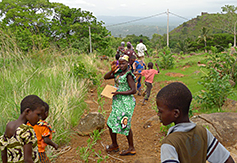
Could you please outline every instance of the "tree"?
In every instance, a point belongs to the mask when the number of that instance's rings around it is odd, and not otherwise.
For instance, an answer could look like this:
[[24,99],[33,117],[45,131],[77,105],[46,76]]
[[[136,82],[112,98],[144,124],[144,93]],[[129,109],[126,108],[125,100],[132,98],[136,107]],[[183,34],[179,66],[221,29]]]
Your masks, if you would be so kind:
[[35,47],[39,48],[43,48],[47,47],[49,43],[47,41],[43,32],[48,27],[44,27],[46,26],[49,19],[48,17],[52,14],[52,10],[51,10],[49,1],[47,0],[2,0],[2,2],[0,2],[0,15],[2,19],[1,24],[2,28],[10,30],[10,33],[13,33],[19,46],[22,50],[27,51],[32,48]]
[[2,19],[1,23],[1,27],[5,29],[9,29],[14,35],[17,41],[18,45],[22,50],[27,51],[34,47],[39,48],[45,48],[51,44],[55,44],[60,48],[76,47],[85,52],[89,49],[89,43],[88,39],[89,35],[89,26],[91,27],[92,35],[92,41],[94,49],[107,49],[108,42],[110,33],[103,25],[103,21],[97,21],[96,17],[92,15],[92,13],[88,11],[83,11],[79,8],[70,8],[61,3],[50,3],[49,0],[3,0],[0,4],[0,16]]
[[203,36],[204,44],[205,49],[207,45],[206,41],[207,43],[207,35],[209,31],[210,30],[205,27],[202,27],[201,32],[201,36]]
[[236,35],[235,31],[234,30],[236,26],[237,18],[237,7],[236,7],[233,5],[226,5],[222,7],[221,6],[222,11],[219,15],[218,13],[218,19],[215,19],[215,22],[216,20],[218,25],[217,28],[222,29],[224,33],[229,33],[235,35]]
[[163,36],[155,33],[155,34],[152,35],[152,38],[150,42],[152,43],[152,48],[154,49],[158,52],[159,49],[161,49],[166,46],[166,42],[164,40]]

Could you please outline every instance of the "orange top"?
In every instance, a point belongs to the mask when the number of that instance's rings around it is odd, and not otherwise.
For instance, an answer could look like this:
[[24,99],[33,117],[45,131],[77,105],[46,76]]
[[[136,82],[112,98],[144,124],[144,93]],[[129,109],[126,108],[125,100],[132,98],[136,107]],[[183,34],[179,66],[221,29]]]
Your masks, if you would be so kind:
[[43,138],[49,136],[50,139],[52,139],[52,133],[54,132],[51,127],[46,121],[40,120],[37,124],[33,126],[28,122],[27,125],[31,126],[33,127],[36,134],[38,146],[38,152],[45,152],[45,147],[48,145],[44,142]]

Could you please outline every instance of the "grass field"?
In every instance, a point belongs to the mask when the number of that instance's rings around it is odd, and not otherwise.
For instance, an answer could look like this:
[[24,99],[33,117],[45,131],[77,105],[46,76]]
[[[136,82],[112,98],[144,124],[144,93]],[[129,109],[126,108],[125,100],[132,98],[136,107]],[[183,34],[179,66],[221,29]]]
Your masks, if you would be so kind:
[[[80,73],[81,77],[74,74],[75,63],[78,67],[80,72],[81,64],[85,66],[85,72],[100,74],[99,70],[107,70],[111,63],[107,61],[101,61],[95,54],[87,55],[80,55],[67,51],[62,51],[60,52],[50,49],[46,51],[34,51],[28,54],[23,54],[19,51],[15,50],[6,52],[7,51],[1,52],[0,61],[0,66],[1,70],[0,77],[0,102],[1,106],[0,111],[1,118],[0,127],[0,136],[4,133],[7,122],[17,119],[20,113],[20,101],[26,96],[30,94],[36,94],[49,104],[50,108],[50,113],[47,120],[55,130],[57,134],[52,139],[57,143],[65,143],[69,141],[68,136],[72,127],[77,125],[82,115],[88,108],[84,100],[90,87],[97,87],[103,80],[101,75],[95,76],[99,82],[98,85],[93,85],[87,78],[86,74]],[[156,82],[165,81],[181,81],[186,84],[194,96],[198,95],[198,92],[202,90],[203,86],[198,84],[202,76],[208,72],[203,66],[198,66],[198,62],[205,64],[206,62],[206,55],[204,54],[189,56],[188,54],[183,56],[175,55],[174,68],[167,70],[160,70],[160,74],[154,77]],[[170,77],[165,74],[171,72],[184,74],[184,77]],[[229,97],[227,97],[237,101],[237,87],[233,87],[236,94]],[[218,111],[214,108],[209,110],[199,110],[197,111],[208,113]],[[147,63],[151,61],[154,62],[160,58],[146,58],[145,61]],[[193,100],[193,105],[196,105],[195,100]],[[111,62],[115,58],[110,58]]]
[[[201,81],[201,77],[207,74],[208,70],[203,66],[199,66],[198,63],[205,64],[206,64],[207,60],[206,54],[204,53],[202,54],[194,55],[190,56],[189,54],[181,56],[177,55],[175,55],[174,66],[172,69],[164,70],[161,69],[159,75],[156,75],[154,80],[157,82],[166,81],[181,81],[186,84],[192,93],[193,97],[197,96],[201,90],[205,90],[204,89],[203,85],[198,84],[198,81]],[[200,108],[199,112],[209,113],[218,111],[222,111],[220,109],[216,108],[211,108],[208,110]],[[234,94],[227,97],[228,98],[232,99],[237,101],[237,90],[236,86],[233,88]],[[168,73],[179,73],[185,75],[182,77],[173,77],[165,75]],[[145,63],[151,62],[155,63],[158,58],[154,59],[146,58]],[[194,107],[200,107],[195,100],[194,98],[191,104],[196,106]]]
[[28,95],[33,94],[37,95],[49,104],[50,108],[50,113],[47,120],[55,130],[57,134],[53,138],[54,142],[61,143],[69,141],[68,135],[72,127],[78,124],[79,120],[85,109],[88,109],[84,99],[87,94],[88,87],[94,86],[83,77],[77,77],[73,73],[74,64],[81,62],[85,63],[86,72],[97,71],[97,67],[101,67],[103,63],[97,62],[94,55],[87,55],[69,54],[63,57],[62,52],[51,51],[45,52],[36,51],[27,55],[21,54],[20,52],[13,55],[10,54],[1,56],[0,91],[0,102],[1,106],[0,113],[1,117],[0,128],[0,136],[4,133],[7,122],[17,119],[20,113],[20,103],[23,98]]

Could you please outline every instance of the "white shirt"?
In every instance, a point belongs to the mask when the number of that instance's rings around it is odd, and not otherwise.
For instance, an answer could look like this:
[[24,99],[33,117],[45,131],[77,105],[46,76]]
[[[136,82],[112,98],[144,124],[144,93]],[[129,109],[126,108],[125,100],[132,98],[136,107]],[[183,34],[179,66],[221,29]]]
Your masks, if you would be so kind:
[[[230,155],[230,152],[212,135],[210,131],[206,129],[207,131],[207,147],[208,149],[207,154],[208,158],[207,160],[212,163],[222,163],[226,161]],[[178,159],[178,154],[176,151],[175,147],[169,144],[163,144],[161,147],[161,162],[170,163],[180,163]],[[167,135],[168,135],[172,132],[186,132],[194,128],[196,125],[196,124],[191,122],[189,123],[181,123],[177,124],[169,129]],[[214,150],[213,151],[210,156],[209,155],[212,150]]]
[[139,43],[136,47],[137,52],[138,51],[137,55],[140,57],[143,57],[144,55],[144,51],[147,51],[147,49],[145,45],[141,42],[142,43]]

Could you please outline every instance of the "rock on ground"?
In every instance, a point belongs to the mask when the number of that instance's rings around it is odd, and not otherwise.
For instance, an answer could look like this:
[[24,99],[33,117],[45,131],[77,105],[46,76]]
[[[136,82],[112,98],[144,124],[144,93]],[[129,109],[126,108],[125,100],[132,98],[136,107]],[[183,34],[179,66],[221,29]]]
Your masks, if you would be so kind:
[[94,130],[100,130],[104,128],[105,120],[104,116],[101,114],[97,112],[92,112],[90,113],[80,120],[80,122],[76,130],[78,134],[83,136],[88,135],[92,133],[93,133]]
[[237,117],[237,113],[233,113],[229,112],[230,113],[224,112],[226,113],[219,113],[203,114],[196,116],[192,117],[191,120],[192,121],[205,127],[226,147],[233,146],[236,144],[237,144],[237,136],[236,138],[237,132],[237,120],[236,122]]

